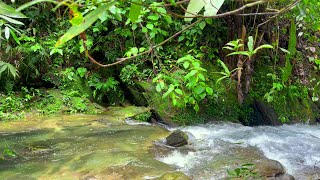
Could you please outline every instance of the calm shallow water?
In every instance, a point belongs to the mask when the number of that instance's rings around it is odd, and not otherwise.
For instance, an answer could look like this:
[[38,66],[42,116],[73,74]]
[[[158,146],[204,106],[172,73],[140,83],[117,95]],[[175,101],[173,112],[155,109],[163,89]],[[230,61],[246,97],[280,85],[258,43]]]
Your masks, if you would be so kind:
[[3,127],[0,128],[0,150],[1,152],[8,148],[16,154],[16,158],[5,157],[5,160],[0,160],[0,179],[12,179],[17,180],[24,179],[131,179],[141,179],[145,177],[154,177],[159,176],[166,172],[175,170],[168,165],[154,159],[154,156],[149,151],[153,141],[168,135],[169,131],[161,127],[148,125],[126,125],[123,120],[119,121],[110,120],[110,116],[92,116],[80,115],[78,116],[68,116],[48,118],[44,118],[31,128],[28,124],[30,122],[16,122],[14,126],[10,123],[3,126],[8,126],[7,130]]

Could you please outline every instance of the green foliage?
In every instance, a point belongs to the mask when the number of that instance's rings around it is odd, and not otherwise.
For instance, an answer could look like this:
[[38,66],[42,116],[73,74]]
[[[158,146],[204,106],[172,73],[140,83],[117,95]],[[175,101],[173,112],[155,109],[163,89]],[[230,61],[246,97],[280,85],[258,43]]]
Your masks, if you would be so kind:
[[150,111],[148,112],[142,113],[135,116],[134,119],[142,122],[146,122],[150,121],[152,114]]
[[320,2],[317,0],[302,0],[302,1],[299,5],[299,11],[297,11],[298,16],[296,17],[301,18],[302,18],[306,25],[314,30],[319,30],[320,28],[320,22],[319,20],[320,16],[319,12]]
[[56,46],[57,47],[62,45],[68,41],[81,33],[87,29],[96,21],[97,21],[100,16],[107,10],[112,6],[114,5],[114,2],[110,2],[106,4],[104,4],[102,5],[85,16],[80,24],[73,24],[73,26],[57,41]]
[[16,158],[17,157],[17,153],[11,148],[9,146],[5,140],[4,140],[6,144],[6,148],[5,146],[2,152],[2,154],[0,154],[0,160],[4,160]]
[[88,81],[88,85],[93,89],[93,97],[97,99],[97,100],[101,102],[103,97],[106,96],[110,99],[110,104],[113,104],[117,102],[121,102],[123,97],[123,93],[119,88],[119,83],[114,77],[110,77],[106,80],[104,80],[97,74],[93,74],[95,75],[90,76]]
[[192,105],[195,111],[198,112],[200,108],[198,104],[208,96],[213,96],[213,90],[207,83],[206,85],[207,80],[206,75],[207,70],[201,67],[202,62],[189,55],[180,58],[176,63],[181,67],[182,65],[183,69],[179,69],[174,72],[161,73],[153,79],[153,82],[156,83],[156,90],[159,92],[164,92],[162,97],[165,98],[169,97],[172,101],[172,105],[179,107],[185,107],[188,105]]
[[152,71],[153,70],[144,68],[142,72],[141,71],[138,66],[140,66],[137,64],[129,64],[131,65],[127,65],[123,68],[122,69],[120,73],[120,77],[121,81],[127,84],[132,85],[134,84],[134,80],[138,80],[141,81],[146,79],[152,75]]
[[131,4],[129,16],[132,22],[136,22],[138,19],[141,12],[142,6],[142,0],[133,0]]
[[[17,43],[19,43],[19,42],[15,33],[16,32],[20,33],[19,29],[17,29],[16,25],[25,25],[20,21],[16,19],[28,18],[25,15],[20,12],[16,11],[15,9],[1,1],[0,2],[0,39],[3,39],[2,38],[2,32],[4,32],[4,36],[6,40],[9,40],[10,35],[12,36]],[[1,43],[0,45],[1,48]],[[4,26],[4,30],[3,28]]]
[[[212,16],[216,15],[218,11],[223,4],[225,0],[221,0],[213,1],[213,2],[209,0],[197,1],[199,0],[191,0],[186,11],[185,16],[187,17],[196,15],[204,8],[205,8],[204,15],[207,16]],[[193,18],[185,18],[185,21],[192,21]]]
[[290,76],[292,73],[292,67],[293,69],[291,62],[290,62],[293,56],[294,57],[296,53],[297,36],[296,38],[296,26],[294,21],[292,21],[291,24],[289,40],[288,51],[289,53],[286,54],[286,64],[284,68],[282,70],[282,82],[284,83],[288,81]]
[[229,178],[227,179],[238,178],[245,178],[243,179],[252,178],[261,178],[261,177],[256,171],[255,173],[254,164],[244,164],[239,167],[232,170],[227,170],[227,171]]
[[0,78],[3,76],[1,76],[3,72],[7,71],[7,76],[11,76],[10,75],[15,79],[17,77],[19,77],[18,72],[19,71],[15,68],[17,67],[15,67],[9,63],[2,61],[0,61]]
[[240,40],[234,41],[232,41],[226,44],[227,45],[223,48],[228,49],[236,52],[229,53],[228,56],[235,55],[242,55],[246,56],[250,58],[255,54],[261,49],[265,49],[270,48],[268,49],[273,49],[273,46],[269,45],[270,44],[265,44],[260,46],[255,49],[254,48],[254,43],[253,38],[254,37],[250,36],[248,37],[247,50],[248,51],[238,51],[241,46],[242,48],[243,44],[239,44]]
[[226,79],[228,80],[228,84],[231,84],[232,82],[232,76],[235,71],[239,70],[239,68],[236,68],[231,71],[229,69],[224,62],[219,59],[217,61],[219,65],[223,68],[223,71],[219,72],[215,72],[222,75],[224,75],[215,82],[219,83],[223,80]]

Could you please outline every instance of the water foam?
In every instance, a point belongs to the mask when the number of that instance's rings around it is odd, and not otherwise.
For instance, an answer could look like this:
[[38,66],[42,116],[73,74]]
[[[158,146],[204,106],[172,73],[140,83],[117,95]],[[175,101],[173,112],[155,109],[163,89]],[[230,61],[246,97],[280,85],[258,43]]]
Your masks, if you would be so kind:
[[188,174],[192,174],[193,169],[214,157],[214,155],[227,149],[223,148],[217,142],[221,141],[229,143],[229,148],[235,146],[253,146],[261,150],[266,157],[281,162],[289,173],[294,175],[304,169],[308,169],[316,167],[320,167],[320,126],[296,125],[285,125],[277,127],[264,126],[256,127],[246,127],[238,124],[228,123],[222,124],[209,124],[201,126],[192,126],[181,128],[181,130],[192,134],[195,137],[194,144],[188,145],[196,151],[187,153],[189,154],[184,154],[178,151],[175,151],[165,157],[159,157],[159,160],[177,167],[181,170]]

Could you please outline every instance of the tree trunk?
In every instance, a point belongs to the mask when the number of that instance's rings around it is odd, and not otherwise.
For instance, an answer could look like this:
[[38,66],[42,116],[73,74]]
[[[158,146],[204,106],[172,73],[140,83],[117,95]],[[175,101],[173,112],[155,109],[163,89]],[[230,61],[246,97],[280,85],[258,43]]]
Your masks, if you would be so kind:
[[237,67],[238,68],[237,73],[237,80],[238,80],[237,84],[237,88],[238,100],[239,104],[242,104],[244,99],[243,93],[242,91],[242,87],[241,80],[242,72],[243,62],[241,58],[243,57],[239,57]]
[[[243,62],[243,57],[241,54],[238,58],[237,69],[238,67],[237,73],[238,79],[237,88],[238,100],[239,104],[242,104],[244,99],[243,91],[242,87],[241,76],[242,78]],[[243,43],[245,43],[246,33],[246,29],[244,25],[243,25],[239,34],[239,35],[241,38]],[[239,51],[243,51],[244,50],[244,46],[242,46],[239,50]]]
[[250,88],[250,84],[252,76],[252,70],[253,72],[251,58],[250,56],[245,63],[245,91],[244,98],[245,96],[246,98],[249,93]]

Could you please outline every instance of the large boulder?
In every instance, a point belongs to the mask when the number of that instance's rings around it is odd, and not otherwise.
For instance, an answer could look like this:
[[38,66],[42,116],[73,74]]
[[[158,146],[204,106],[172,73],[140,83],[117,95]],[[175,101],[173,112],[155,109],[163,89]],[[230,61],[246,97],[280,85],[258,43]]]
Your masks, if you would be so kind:
[[166,144],[170,146],[176,147],[180,147],[188,144],[188,135],[184,132],[180,130],[176,130],[174,131],[167,137],[166,138]]
[[253,104],[254,110],[254,121],[249,125],[279,125],[283,124],[279,121],[279,118],[277,114],[273,108],[266,103],[258,100],[255,100]]
[[285,174],[285,170],[281,163],[277,161],[273,160],[263,159],[265,160],[258,161],[255,163],[256,165],[257,172],[264,177],[276,177]]

